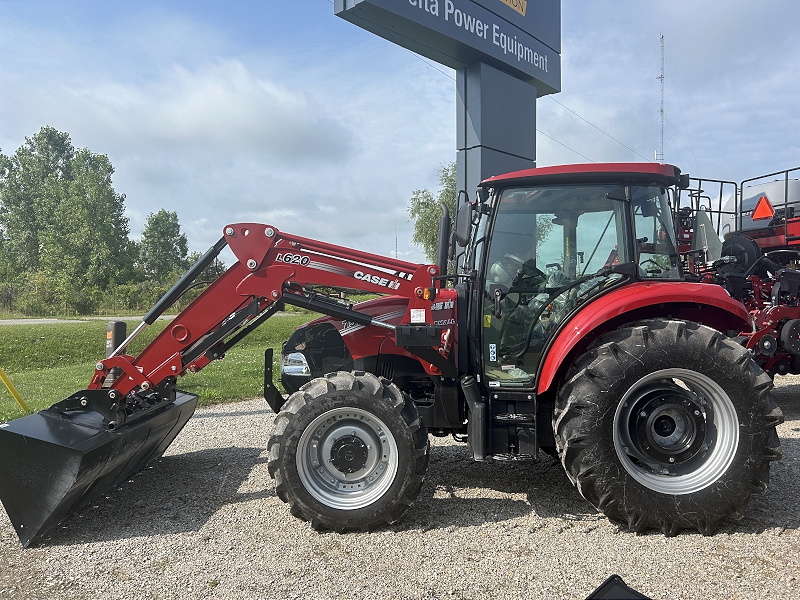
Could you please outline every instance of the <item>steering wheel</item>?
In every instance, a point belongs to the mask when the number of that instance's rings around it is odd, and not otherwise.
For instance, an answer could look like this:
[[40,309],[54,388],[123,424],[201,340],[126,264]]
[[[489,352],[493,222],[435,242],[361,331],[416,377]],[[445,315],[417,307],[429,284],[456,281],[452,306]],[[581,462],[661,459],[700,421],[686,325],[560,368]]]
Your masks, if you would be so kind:
[[[658,264],[655,260],[651,259],[644,259],[638,266],[648,274],[662,274],[664,271],[663,266]],[[655,267],[648,269],[643,266],[649,263]]]
[[520,272],[515,279],[521,275],[524,277],[536,277],[544,279],[547,277],[544,272],[513,254],[508,253],[504,255],[504,259],[505,259],[515,264]]
[[[520,349],[512,354],[513,358],[518,360],[524,355],[530,345],[536,327],[540,322],[540,318],[544,312],[550,308],[553,301],[560,295],[564,295],[569,302],[574,302],[574,297],[570,298],[567,294],[571,295],[573,290],[585,282],[599,277],[598,281],[588,288],[584,293],[596,287],[607,280],[602,276],[603,270],[596,273],[585,275],[551,292],[547,299],[540,303],[538,308],[530,319],[524,344],[520,345]],[[571,308],[561,309],[564,314],[569,312]],[[503,330],[506,324],[505,322],[503,326]]]

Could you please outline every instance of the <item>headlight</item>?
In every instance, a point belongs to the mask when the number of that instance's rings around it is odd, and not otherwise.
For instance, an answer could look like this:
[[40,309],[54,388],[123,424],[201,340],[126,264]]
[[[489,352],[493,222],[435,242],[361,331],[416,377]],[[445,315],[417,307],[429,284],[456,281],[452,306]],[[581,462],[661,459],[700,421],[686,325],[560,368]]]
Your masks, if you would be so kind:
[[309,366],[305,357],[302,353],[297,352],[293,352],[288,354],[282,354],[281,361],[281,373],[288,375],[302,375],[309,376],[311,373]]

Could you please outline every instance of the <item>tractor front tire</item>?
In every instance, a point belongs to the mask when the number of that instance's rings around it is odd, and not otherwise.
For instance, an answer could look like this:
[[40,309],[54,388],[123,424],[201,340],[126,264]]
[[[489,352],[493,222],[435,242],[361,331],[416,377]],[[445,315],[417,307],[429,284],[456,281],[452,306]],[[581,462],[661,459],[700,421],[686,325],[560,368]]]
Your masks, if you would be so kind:
[[329,529],[341,532],[352,530],[367,531],[398,520],[419,495],[428,466],[429,450],[427,431],[418,414],[415,406],[393,383],[365,372],[336,372],[311,381],[292,394],[275,419],[275,431],[268,443],[268,469],[276,484],[276,492],[280,499],[289,504],[292,514],[311,523],[314,530]]
[[624,523],[635,532],[656,529],[671,537],[686,528],[710,536],[725,518],[741,519],[751,494],[767,489],[770,462],[781,457],[781,446],[775,428],[784,418],[771,395],[772,381],[755,363],[747,350],[717,331],[692,322],[673,320],[647,320],[607,333],[575,362],[559,392],[554,418],[556,446],[566,473],[585,499],[610,518]]

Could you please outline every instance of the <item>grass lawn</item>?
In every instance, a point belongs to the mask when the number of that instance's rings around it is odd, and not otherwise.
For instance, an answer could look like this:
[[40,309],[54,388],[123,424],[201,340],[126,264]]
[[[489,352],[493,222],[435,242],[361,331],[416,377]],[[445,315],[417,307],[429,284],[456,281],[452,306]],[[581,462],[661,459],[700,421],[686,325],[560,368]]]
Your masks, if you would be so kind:
[[[96,362],[105,356],[106,320],[36,325],[0,325],[0,365],[25,401],[35,411],[43,409],[86,387],[93,375]],[[296,327],[312,319],[314,314],[275,315],[229,352],[224,360],[214,362],[198,374],[189,374],[178,382],[178,388],[198,395],[200,406],[261,396],[263,392],[263,372],[264,350],[269,347],[275,350],[273,372],[279,374],[280,344],[288,338]],[[0,423],[24,416],[24,412],[0,382]],[[129,353],[136,355],[165,327],[168,321],[159,321],[145,329],[129,348]],[[129,333],[140,322],[131,320],[128,324]]]

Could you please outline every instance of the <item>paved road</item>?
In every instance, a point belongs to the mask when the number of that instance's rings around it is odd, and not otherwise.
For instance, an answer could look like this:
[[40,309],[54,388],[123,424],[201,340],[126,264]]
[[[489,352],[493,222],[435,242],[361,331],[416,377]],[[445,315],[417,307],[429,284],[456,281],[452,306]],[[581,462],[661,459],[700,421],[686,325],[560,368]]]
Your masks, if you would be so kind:
[[72,323],[83,322],[82,320],[50,319],[41,318],[33,319],[24,318],[22,319],[0,319],[0,325],[40,325],[60,323]]

